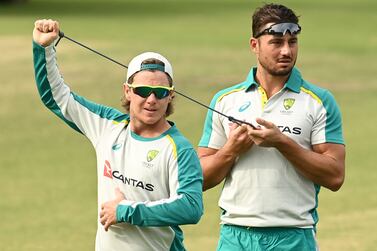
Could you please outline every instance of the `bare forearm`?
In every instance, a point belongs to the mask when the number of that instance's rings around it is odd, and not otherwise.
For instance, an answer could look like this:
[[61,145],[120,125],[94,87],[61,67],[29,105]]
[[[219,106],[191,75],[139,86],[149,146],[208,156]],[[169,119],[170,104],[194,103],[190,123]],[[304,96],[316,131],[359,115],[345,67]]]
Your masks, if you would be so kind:
[[298,144],[293,140],[286,136],[281,144],[277,145],[277,148],[292,164],[301,174],[315,183],[325,187],[333,191],[337,191],[343,183],[344,179],[344,161],[345,157],[343,145],[338,145],[332,144],[331,149],[327,150],[327,146],[324,151],[319,147],[313,146],[318,149],[311,150],[305,149]]
[[226,153],[224,150],[220,150],[215,153],[216,154],[205,156],[200,157],[200,161],[202,166],[203,172],[203,189],[204,191],[213,187],[221,183],[231,170],[237,157],[236,155],[230,153]]
[[217,149],[204,147],[198,147],[198,153],[203,171],[203,190],[207,190],[215,186],[221,182],[228,175],[232,168],[238,156],[244,153],[250,149],[254,143],[251,139],[248,134],[248,130],[246,126],[240,126],[236,124],[231,124],[230,129],[229,136],[225,144],[221,149]]

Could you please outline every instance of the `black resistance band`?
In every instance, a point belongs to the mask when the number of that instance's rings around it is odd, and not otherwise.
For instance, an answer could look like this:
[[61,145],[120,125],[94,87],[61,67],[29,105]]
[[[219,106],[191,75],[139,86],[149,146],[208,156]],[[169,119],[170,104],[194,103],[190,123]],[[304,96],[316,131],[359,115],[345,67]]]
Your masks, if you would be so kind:
[[[256,130],[256,126],[248,122],[237,119],[231,116],[229,116],[214,109],[190,97],[174,89],[174,92],[184,97],[189,100],[206,108],[221,115],[225,117],[230,121],[235,123],[239,125],[246,124],[250,126]],[[55,44],[55,46],[57,46],[61,39],[65,38],[72,42],[77,44],[105,58],[123,67],[128,69],[128,66],[121,63],[97,51],[73,39],[67,36],[61,31],[59,31],[59,38]]]

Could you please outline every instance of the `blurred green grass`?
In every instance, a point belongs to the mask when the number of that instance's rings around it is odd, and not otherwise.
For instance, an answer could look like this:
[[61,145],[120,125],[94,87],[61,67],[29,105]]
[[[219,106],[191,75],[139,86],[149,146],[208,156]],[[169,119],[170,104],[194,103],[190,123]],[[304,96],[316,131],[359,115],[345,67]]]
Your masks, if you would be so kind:
[[[51,18],[59,20],[63,31],[70,36],[126,64],[137,53],[149,50],[160,52],[171,60],[174,68],[177,89],[208,104],[214,93],[225,86],[242,81],[255,61],[248,47],[251,12],[261,2],[236,0],[212,0],[166,1],[158,0],[124,1],[119,0],[97,1],[30,0],[26,5],[0,5],[0,137],[0,211],[2,218],[0,225],[0,250],[93,250],[96,226],[96,180],[94,152],[85,138],[69,129],[41,104],[35,87],[32,64],[31,37],[34,21],[40,18]],[[346,182],[340,191],[335,193],[322,189],[319,202],[320,222],[318,228],[318,238],[321,250],[374,250],[377,243],[373,223],[377,221],[377,173],[374,169],[376,160],[377,80],[374,76],[377,68],[377,35],[373,24],[377,22],[377,2],[372,0],[297,1],[279,1],[293,8],[301,17],[303,31],[300,37],[300,52],[297,64],[306,79],[331,90],[334,94],[343,113],[344,131],[347,147]],[[121,85],[125,75],[125,70],[63,39],[58,48],[59,66],[66,80],[76,92],[96,102],[120,108]],[[219,227],[219,213],[217,202],[221,186],[204,193],[205,213],[199,225],[184,227],[187,250],[215,250]],[[176,98],[176,113],[171,118],[195,146],[200,137],[206,110],[180,97]]]

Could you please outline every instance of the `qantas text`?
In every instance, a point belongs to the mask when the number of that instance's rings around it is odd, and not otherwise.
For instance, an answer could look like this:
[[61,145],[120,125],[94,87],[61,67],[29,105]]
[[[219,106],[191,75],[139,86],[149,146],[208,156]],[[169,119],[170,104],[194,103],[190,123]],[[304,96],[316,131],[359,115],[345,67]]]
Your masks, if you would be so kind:
[[151,184],[146,183],[142,181],[139,181],[135,179],[126,177],[119,173],[119,171],[113,171],[112,173],[113,177],[117,179],[122,181],[123,183],[131,186],[136,187],[149,191],[154,191],[154,186]]
[[278,128],[282,131],[280,132],[286,133],[299,135],[301,134],[301,130],[303,130],[299,127],[295,127],[291,128],[287,126],[278,126]]

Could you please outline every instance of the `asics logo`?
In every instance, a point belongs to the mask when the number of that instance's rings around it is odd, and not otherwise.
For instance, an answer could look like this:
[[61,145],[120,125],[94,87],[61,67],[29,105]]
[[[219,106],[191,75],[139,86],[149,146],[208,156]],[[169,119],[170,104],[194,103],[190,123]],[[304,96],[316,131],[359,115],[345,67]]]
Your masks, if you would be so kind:
[[122,144],[114,144],[112,147],[112,148],[114,151],[119,150],[122,146]]
[[246,110],[251,104],[251,102],[249,101],[244,104],[239,108],[239,112],[242,112]]

